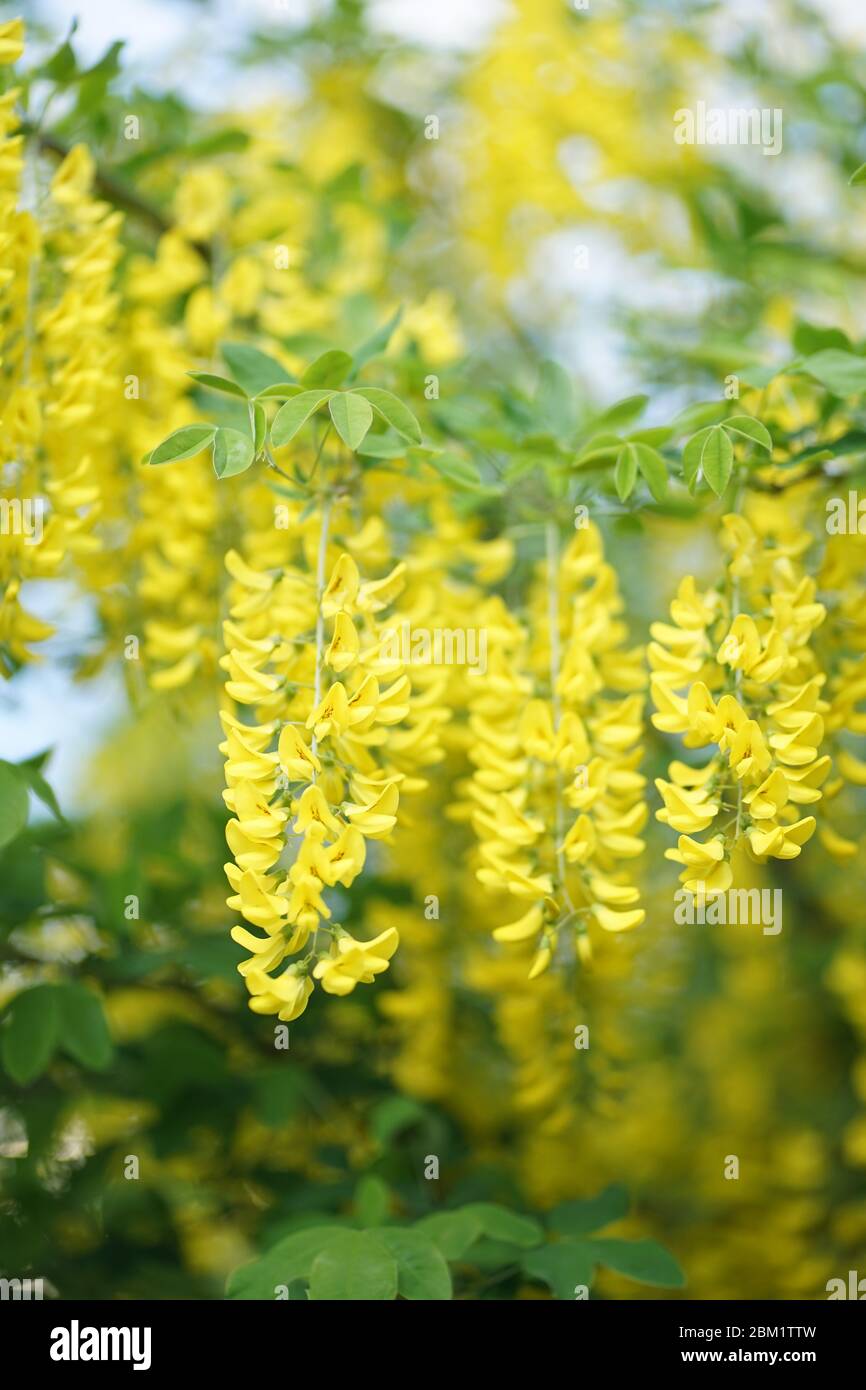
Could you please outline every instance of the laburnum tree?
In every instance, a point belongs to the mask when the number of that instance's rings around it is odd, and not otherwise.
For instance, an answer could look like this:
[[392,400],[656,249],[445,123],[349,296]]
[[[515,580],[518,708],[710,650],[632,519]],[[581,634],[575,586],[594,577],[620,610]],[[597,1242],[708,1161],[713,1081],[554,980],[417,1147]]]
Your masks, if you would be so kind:
[[[422,89],[444,112],[433,128],[386,41],[346,2],[305,29],[249,36],[249,81],[262,51],[288,51],[307,80],[297,101],[206,117],[179,98],[128,85],[118,44],[87,68],[70,37],[32,59],[19,19],[0,25],[0,668],[10,700],[23,702],[51,666],[111,705],[74,811],[52,787],[50,749],[0,762],[0,852],[3,876],[0,1161],[10,1180],[4,1263],[85,1295],[215,1296],[302,1298],[572,1297],[688,1287],[692,1297],[813,1297],[863,1242],[863,1079],[862,790],[866,783],[866,526],[856,499],[864,482],[866,347],[850,322],[812,324],[794,293],[810,248],[764,189],[659,135],[648,163],[644,122],[661,132],[697,54],[716,62],[705,32],[652,31],[666,73],[664,90],[613,81],[647,19],[642,5],[600,19],[519,3],[487,46]],[[596,398],[532,299],[543,251],[578,226],[638,259],[653,250],[667,275],[717,272],[717,296],[662,332],[629,306],[612,308],[649,390]],[[785,892],[786,932],[684,938],[673,917],[675,892],[701,899],[771,886]],[[773,73],[828,139],[818,81]],[[828,295],[863,273],[839,248],[827,254]],[[642,191],[628,206],[591,191],[626,179]],[[729,1150],[751,1156],[749,1181],[724,1181]],[[780,1240],[761,1245],[750,1214],[759,1206]],[[851,150],[847,136],[827,153],[841,179]],[[567,172],[592,146],[594,178]],[[791,1055],[806,1018],[816,1047]],[[520,110],[502,103],[510,82],[527,97]],[[407,73],[422,70],[425,55],[406,46]],[[675,203],[679,236],[657,221]]]

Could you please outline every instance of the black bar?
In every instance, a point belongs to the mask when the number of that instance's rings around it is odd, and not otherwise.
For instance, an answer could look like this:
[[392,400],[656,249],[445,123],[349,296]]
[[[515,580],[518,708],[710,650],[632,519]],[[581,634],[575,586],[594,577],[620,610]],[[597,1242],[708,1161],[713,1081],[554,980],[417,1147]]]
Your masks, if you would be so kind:
[[[782,1369],[801,1365],[826,1378],[828,1370],[859,1364],[866,1328],[861,1299],[817,1301],[609,1301],[592,1299],[571,1304],[544,1300],[511,1301],[507,1323],[500,1324],[496,1301],[449,1307],[440,1303],[431,1308],[403,1301],[388,1309],[345,1304],[321,1306],[311,1302],[153,1302],[0,1301],[0,1334],[5,1348],[26,1348],[28,1371],[62,1381],[76,1375],[156,1375],[188,1369],[199,1375],[269,1375],[301,1369],[296,1356],[315,1358],[317,1342],[332,1371],[344,1352],[347,1370],[359,1375],[370,1354],[381,1364],[391,1349],[400,1361],[408,1356],[403,1338],[408,1331],[422,1338],[425,1379],[441,1356],[443,1368],[452,1370],[463,1356],[483,1355],[509,1357],[519,1345],[527,1357],[543,1353],[545,1365],[559,1352],[576,1372],[599,1362],[615,1373],[631,1369],[650,1375],[676,1368],[701,1373],[705,1367]],[[403,1374],[412,1375],[413,1356],[407,1357]],[[107,1359],[87,1359],[93,1349]],[[116,1329],[118,1334],[96,1335],[102,1329]],[[111,1359],[115,1349],[127,1359]]]

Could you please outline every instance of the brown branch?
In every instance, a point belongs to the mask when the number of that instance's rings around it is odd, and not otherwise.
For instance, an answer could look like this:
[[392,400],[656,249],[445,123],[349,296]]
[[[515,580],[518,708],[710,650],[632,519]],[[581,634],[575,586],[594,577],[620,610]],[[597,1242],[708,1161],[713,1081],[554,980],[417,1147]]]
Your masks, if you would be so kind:
[[[97,162],[94,177],[94,186],[101,196],[107,201],[145,223],[160,236],[173,230],[173,224],[156,206],[142,198],[131,189],[108,172]],[[42,131],[25,121],[19,127],[20,132],[27,137],[34,139],[40,151],[54,156],[62,161],[70,152],[71,146],[52,134]],[[195,241],[190,244],[209,266],[212,262],[212,249],[208,243]]]

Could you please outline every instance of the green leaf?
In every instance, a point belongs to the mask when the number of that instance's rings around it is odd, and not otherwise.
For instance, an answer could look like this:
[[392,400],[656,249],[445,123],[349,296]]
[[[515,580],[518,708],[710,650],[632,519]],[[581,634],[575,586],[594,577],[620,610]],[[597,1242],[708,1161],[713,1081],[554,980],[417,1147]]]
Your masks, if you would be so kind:
[[350,391],[332,395],[329,401],[329,411],[336,430],[346,445],[353,451],[360,445],[372,424],[373,414],[371,405],[358,394]]
[[720,497],[727,485],[733,465],[733,447],[729,437],[721,426],[715,425],[698,432],[686,445],[683,452],[684,476],[692,489],[701,474],[716,494]]
[[298,383],[286,382],[279,382],[265,388],[257,394],[257,400],[278,399],[286,400],[299,394],[304,390]]
[[105,52],[90,68],[86,69],[84,76],[92,78],[98,76],[106,80],[106,84],[120,73],[120,55],[125,45],[125,40],[115,40],[108,47]]
[[459,1260],[482,1234],[482,1224],[478,1215],[465,1208],[447,1212],[436,1213],[417,1222],[414,1229],[429,1238],[440,1251],[446,1260]]
[[422,1123],[428,1118],[426,1111],[419,1101],[406,1096],[392,1095],[378,1103],[371,1112],[369,1124],[371,1134],[383,1148],[398,1134]]
[[78,29],[78,21],[73,18],[68,36],[43,64],[36,70],[37,74],[61,86],[65,86],[75,81],[80,75],[76,58],[69,41]]
[[5,1011],[3,1028],[0,1034],[0,1055],[6,1072],[13,1081],[22,1086],[28,1085],[45,1071],[53,1055],[58,1038],[60,1017],[58,1007],[58,989],[49,985],[40,985],[24,991],[15,996]]
[[508,1241],[498,1240],[482,1235],[467,1254],[464,1259],[483,1272],[493,1272],[519,1263],[525,1248]]
[[289,442],[315,411],[334,394],[332,390],[318,390],[314,391],[304,391],[287,402],[277,413],[271,426],[271,440],[275,447],[279,447]]
[[5,761],[0,761],[0,847],[15,839],[28,823],[29,801],[26,777],[19,768]]
[[643,413],[649,400],[648,395],[634,395],[623,399],[613,404],[594,420],[592,426],[593,432],[609,431],[616,432],[625,430],[639,418]]
[[442,1253],[430,1239],[417,1229],[389,1228],[381,1228],[377,1233],[382,1242],[396,1260],[398,1272],[398,1294],[409,1300],[446,1301],[452,1298],[452,1283],[447,1263]]
[[627,442],[632,443],[649,445],[654,449],[667,442],[673,435],[673,429],[669,426],[662,426],[658,427],[650,427],[633,432],[628,435]]
[[668,484],[668,476],[667,465],[661,454],[647,443],[637,442],[629,445],[636,453],[637,467],[648,486],[651,494],[656,502],[662,502],[666,499]]
[[633,490],[637,479],[637,458],[635,446],[627,445],[622,448],[617,457],[614,474],[614,480],[617,493],[621,502],[625,502]]
[[211,425],[196,424],[183,427],[173,432],[152,451],[147,461],[151,465],[164,464],[195,456],[211,443],[215,434],[215,427]]
[[705,479],[717,496],[721,496],[727,486],[733,466],[733,449],[730,439],[721,426],[713,426],[710,431],[709,436],[702,449],[701,458],[701,466]]
[[403,314],[403,307],[399,306],[392,316],[354,351],[353,356],[355,373],[370,360],[384,352],[387,348],[393,334],[400,322]]
[[482,1232],[493,1239],[524,1247],[529,1247],[539,1244],[544,1238],[544,1231],[538,1222],[533,1219],[513,1212],[496,1204],[483,1202],[470,1204],[463,1208],[464,1212],[477,1218],[481,1225]]
[[570,1300],[576,1297],[576,1285],[591,1286],[594,1275],[594,1260],[585,1246],[563,1241],[545,1245],[524,1255],[520,1261],[525,1274],[548,1285],[559,1300]]
[[227,378],[209,373],[197,371],[188,371],[187,375],[201,385],[218,392],[243,399],[247,399],[247,393],[235,382]]
[[324,353],[308,366],[301,377],[301,383],[305,388],[328,387],[337,388],[343,384],[353,367],[353,358],[343,351],[332,349]]
[[574,467],[602,467],[614,462],[624,446],[623,440],[617,435],[603,434],[595,435],[585,443],[575,458]]
[[720,421],[727,411],[727,403],[723,401],[695,402],[677,414],[671,422],[671,431],[674,436],[680,436],[700,430]]
[[379,388],[357,387],[354,394],[365,398],[384,422],[410,443],[420,445],[422,441],[422,433],[420,425],[415,416],[403,402],[391,392]]
[[224,153],[241,152],[249,146],[251,138],[250,133],[236,127],[228,127],[208,134],[183,146],[179,152],[187,158],[205,158]]
[[750,416],[742,415],[736,415],[724,421],[722,427],[727,433],[740,436],[756,444],[767,451],[772,452],[773,442],[768,430],[761,422]]
[[358,454],[365,458],[384,459],[391,459],[402,458],[406,456],[408,446],[404,439],[390,432],[380,434],[368,433],[358,450]]
[[701,467],[703,448],[712,431],[713,426],[707,426],[700,430],[686,442],[683,448],[682,459],[684,477],[691,491],[695,492]]
[[577,424],[577,411],[573,384],[570,374],[558,363],[549,359],[541,363],[535,401],[535,409],[539,422],[557,438],[566,439],[573,434]]
[[284,1238],[259,1258],[236,1269],[227,1277],[226,1296],[232,1299],[274,1299],[277,1287],[290,1285],[294,1280],[308,1278],[315,1258],[346,1232],[342,1226],[336,1224],[332,1226],[316,1226],[298,1231]]
[[645,1240],[632,1242],[612,1239],[601,1239],[584,1242],[584,1247],[595,1261],[638,1282],[664,1288],[682,1288],[686,1281],[684,1273],[675,1259],[664,1247],[652,1240]]
[[353,1206],[359,1224],[364,1227],[376,1227],[382,1224],[388,1212],[390,1201],[389,1189],[383,1179],[373,1174],[368,1174],[361,1177],[355,1189]]
[[284,366],[267,354],[246,344],[225,343],[220,345],[220,352],[234,378],[243,388],[248,395],[255,396],[268,387],[277,383],[286,382],[290,375]]
[[398,1287],[398,1271],[396,1259],[377,1233],[370,1231],[342,1231],[314,1259],[310,1273],[309,1298],[314,1301],[386,1301],[396,1299]]
[[745,364],[736,371],[741,384],[761,390],[770,384],[775,378],[784,373],[785,368],[773,365],[767,366],[756,364]]
[[849,185],[854,186],[858,186],[866,183],[866,163],[859,166],[850,177],[849,181]]
[[221,479],[237,475],[247,470],[253,462],[255,454],[253,441],[247,435],[236,429],[221,426],[216,432],[213,449],[213,466],[217,477]]
[[428,461],[440,474],[457,487],[471,491],[480,491],[483,487],[481,477],[475,465],[455,454],[447,453],[441,453],[431,457]]
[[124,41],[114,41],[99,60],[84,73],[79,75],[80,82],[77,105],[77,116],[89,115],[104,111],[106,96],[111,83],[118,74],[120,67],[120,55],[124,46]]
[[572,1200],[560,1204],[551,1212],[548,1221],[552,1229],[565,1236],[581,1236],[592,1233],[624,1217],[629,1209],[628,1193],[624,1187],[612,1184],[593,1198]]
[[838,349],[823,350],[804,359],[797,368],[811,376],[834,394],[843,397],[858,395],[866,390],[866,358]]
[[63,1050],[84,1066],[96,1070],[102,1070],[110,1064],[113,1058],[113,1048],[101,1000],[96,994],[82,985],[71,984],[58,987],[55,992],[59,1009],[59,1032],[58,1041]]
[[866,431],[857,429],[847,431],[831,441],[827,441],[826,446],[810,447],[793,454],[789,462],[793,466],[799,466],[808,462],[813,463],[822,462],[828,458],[861,457],[866,451]]
[[[17,770],[25,780],[30,789],[48,808],[59,821],[64,822],[64,817],[55,794],[52,788],[42,775],[42,767],[50,756],[52,750],[49,749],[17,765]],[[2,833],[0,833],[0,844],[2,844]],[[0,810],[0,819],[2,819],[2,810]]]
[[804,356],[813,355],[824,349],[835,348],[850,352],[852,348],[851,340],[841,329],[814,324],[801,319],[795,327],[792,337],[792,342],[795,352]]

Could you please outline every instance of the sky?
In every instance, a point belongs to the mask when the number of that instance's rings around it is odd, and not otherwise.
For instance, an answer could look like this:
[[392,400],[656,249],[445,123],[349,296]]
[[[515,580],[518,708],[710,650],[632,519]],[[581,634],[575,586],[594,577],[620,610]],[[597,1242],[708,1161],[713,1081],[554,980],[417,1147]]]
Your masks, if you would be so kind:
[[[328,0],[213,0],[209,4],[190,0],[123,0],[121,7],[109,0],[32,0],[27,10],[60,34],[67,30],[73,15],[79,20],[75,46],[85,60],[95,60],[116,38],[126,40],[125,64],[145,71],[150,85],[169,87],[181,85],[187,97],[207,108],[256,104],[279,92],[284,76],[276,64],[272,76],[258,71],[255,83],[232,66],[231,56],[241,38],[257,25],[275,29],[296,27],[328,8]],[[504,0],[367,0],[371,21],[385,33],[439,50],[462,50],[479,46],[509,8]]]

